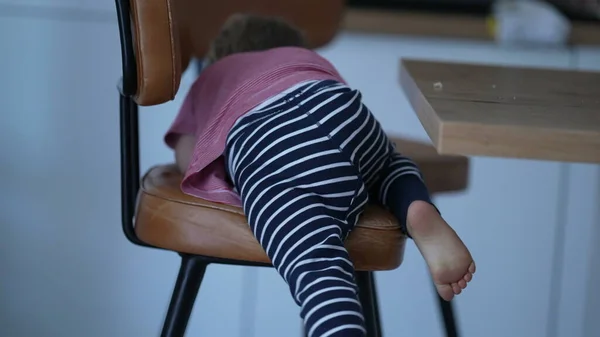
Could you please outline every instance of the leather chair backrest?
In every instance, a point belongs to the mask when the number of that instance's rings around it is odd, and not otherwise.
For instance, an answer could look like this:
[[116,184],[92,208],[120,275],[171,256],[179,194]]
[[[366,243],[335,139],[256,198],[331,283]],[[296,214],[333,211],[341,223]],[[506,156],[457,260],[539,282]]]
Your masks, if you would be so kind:
[[210,42],[229,15],[238,12],[250,12],[283,17],[302,29],[306,35],[311,47],[316,48],[326,44],[335,36],[341,22],[345,5],[345,0],[159,0],[131,0],[131,9],[132,30],[134,37],[134,49],[137,66],[137,91],[134,99],[140,105],[156,105],[173,99],[178,91],[182,72],[186,69],[191,59],[204,57]]

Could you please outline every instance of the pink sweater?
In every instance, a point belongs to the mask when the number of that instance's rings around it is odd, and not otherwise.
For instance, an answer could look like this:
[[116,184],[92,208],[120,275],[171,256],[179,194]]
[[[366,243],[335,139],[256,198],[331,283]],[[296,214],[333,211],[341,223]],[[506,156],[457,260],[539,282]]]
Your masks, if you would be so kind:
[[174,148],[180,135],[185,134],[193,134],[197,138],[192,158],[181,185],[182,191],[187,194],[210,201],[237,206],[241,206],[241,200],[226,177],[225,164],[223,156],[228,133],[236,120],[265,100],[298,83],[310,80],[321,80],[332,79],[345,83],[334,66],[315,52],[307,49],[292,47],[282,47],[265,51],[241,53],[235,54],[222,59],[203,70],[189,91],[175,120],[165,136],[165,142],[170,148]]

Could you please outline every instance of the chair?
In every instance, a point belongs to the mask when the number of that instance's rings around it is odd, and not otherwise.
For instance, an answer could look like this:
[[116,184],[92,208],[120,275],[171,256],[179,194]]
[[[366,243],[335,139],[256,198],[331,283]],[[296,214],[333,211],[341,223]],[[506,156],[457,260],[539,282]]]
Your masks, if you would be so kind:
[[[174,165],[159,165],[152,168],[140,180],[138,128],[138,106],[157,105],[172,99],[178,91],[181,75],[192,59],[203,57],[209,40],[215,35],[227,16],[235,11],[250,11],[283,16],[305,30],[312,47],[323,46],[334,37],[341,21],[345,4],[344,0],[305,0],[299,1],[263,0],[222,0],[209,3],[197,0],[116,0],[122,55],[123,76],[119,84],[120,102],[121,172],[122,224],[124,233],[128,240],[137,245],[177,252],[182,258],[180,270],[163,326],[161,337],[183,337],[202,280],[208,264],[223,264],[271,267],[269,259],[252,234],[241,209],[210,202],[184,195],[178,188],[182,177]],[[375,205],[370,205],[347,241],[346,246],[356,267],[360,301],[363,305],[369,337],[381,337],[381,330],[373,271],[396,269],[402,262],[405,239],[392,215]],[[468,159],[460,157],[439,156],[431,146],[407,140],[397,139],[398,147],[414,159],[421,168],[432,193],[462,190],[467,186]],[[457,336],[451,305],[440,299],[440,306],[448,337]]]

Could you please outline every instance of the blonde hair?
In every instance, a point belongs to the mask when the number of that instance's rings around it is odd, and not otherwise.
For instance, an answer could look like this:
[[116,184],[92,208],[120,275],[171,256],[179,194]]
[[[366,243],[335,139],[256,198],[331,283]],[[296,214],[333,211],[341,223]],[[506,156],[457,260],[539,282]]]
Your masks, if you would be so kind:
[[221,29],[218,35],[211,43],[204,64],[207,66],[229,55],[242,52],[259,51],[279,47],[293,46],[306,48],[307,44],[304,34],[296,27],[281,18],[244,13],[231,15]]

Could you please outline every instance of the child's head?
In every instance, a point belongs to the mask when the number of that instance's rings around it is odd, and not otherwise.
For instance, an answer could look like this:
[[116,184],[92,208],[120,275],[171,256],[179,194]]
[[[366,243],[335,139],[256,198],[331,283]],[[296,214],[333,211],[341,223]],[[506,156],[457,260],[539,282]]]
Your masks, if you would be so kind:
[[205,62],[206,65],[212,64],[218,60],[234,53],[266,50],[271,48],[292,46],[299,47],[307,47],[304,35],[301,31],[289,23],[279,18],[275,17],[263,16],[251,14],[234,14],[226,21],[218,35],[211,43]]

